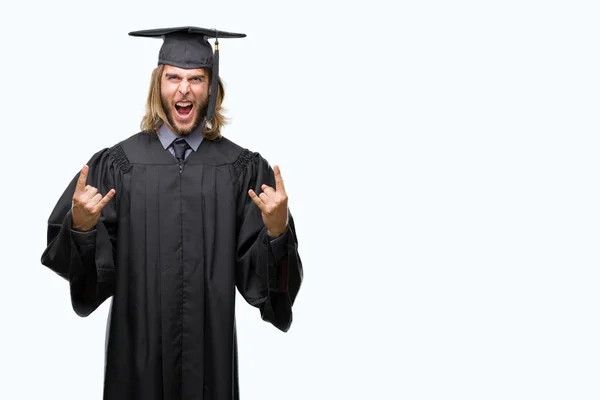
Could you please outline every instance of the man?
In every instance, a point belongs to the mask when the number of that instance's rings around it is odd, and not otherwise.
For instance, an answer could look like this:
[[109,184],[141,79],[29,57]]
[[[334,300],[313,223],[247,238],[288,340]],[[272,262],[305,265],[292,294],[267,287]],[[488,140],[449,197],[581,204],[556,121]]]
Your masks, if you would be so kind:
[[299,290],[303,275],[294,222],[287,206],[287,196],[279,168],[270,166],[258,153],[242,148],[220,134],[224,119],[220,109],[224,91],[218,73],[218,40],[213,51],[206,38],[242,37],[246,35],[188,27],[131,32],[133,36],[164,38],[158,65],[153,75],[141,132],[95,154],[71,182],[57,203],[48,221],[48,243],[40,261],[69,282],[73,309],[79,316],[86,317],[112,296],[107,339],[104,400],[212,400],[239,399],[235,315],[235,287],[249,304],[258,308],[262,318],[284,332],[288,330],[292,321],[292,306]]

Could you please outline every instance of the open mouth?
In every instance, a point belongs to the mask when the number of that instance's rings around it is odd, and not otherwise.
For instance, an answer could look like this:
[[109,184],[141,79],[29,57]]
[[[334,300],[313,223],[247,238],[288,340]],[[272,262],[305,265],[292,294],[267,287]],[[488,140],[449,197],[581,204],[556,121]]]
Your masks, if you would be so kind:
[[191,113],[193,106],[194,105],[190,102],[178,102],[175,104],[175,108],[178,115],[182,117],[186,117]]

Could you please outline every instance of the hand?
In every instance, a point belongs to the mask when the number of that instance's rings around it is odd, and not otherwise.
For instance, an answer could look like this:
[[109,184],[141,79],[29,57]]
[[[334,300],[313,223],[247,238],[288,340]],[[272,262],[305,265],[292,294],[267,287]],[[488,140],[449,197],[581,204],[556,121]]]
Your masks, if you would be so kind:
[[284,233],[287,228],[288,222],[288,198],[284,186],[279,167],[275,164],[274,169],[276,186],[275,189],[267,185],[263,184],[260,188],[264,191],[258,196],[251,188],[248,192],[253,201],[261,210],[263,221],[267,229],[267,233],[273,237],[277,237]]
[[112,188],[103,198],[96,188],[86,184],[88,172],[88,167],[86,164],[82,169],[77,182],[73,197],[72,206],[72,229],[83,232],[89,231],[95,227],[99,219],[102,210],[107,203],[113,198],[116,191]]

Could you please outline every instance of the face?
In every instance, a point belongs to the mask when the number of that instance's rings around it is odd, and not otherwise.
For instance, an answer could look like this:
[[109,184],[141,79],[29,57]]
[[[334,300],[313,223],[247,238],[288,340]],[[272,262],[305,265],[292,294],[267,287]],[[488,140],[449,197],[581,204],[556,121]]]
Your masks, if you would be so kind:
[[163,106],[170,124],[176,134],[181,135],[186,135],[192,132],[200,123],[205,113],[205,109],[208,103],[209,89],[209,78],[207,72],[203,69],[184,69],[165,64],[161,80],[161,97]]

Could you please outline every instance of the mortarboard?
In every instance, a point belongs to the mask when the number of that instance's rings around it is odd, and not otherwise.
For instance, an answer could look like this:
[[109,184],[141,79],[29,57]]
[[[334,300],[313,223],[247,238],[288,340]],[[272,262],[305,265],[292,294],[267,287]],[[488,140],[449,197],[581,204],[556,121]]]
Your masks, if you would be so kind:
[[[242,38],[247,36],[242,33],[234,33],[196,27],[188,26],[184,27],[165,28],[135,31],[128,34],[131,36],[157,38],[163,38],[163,44],[159,52],[158,64],[166,64],[186,69],[205,68],[212,70],[211,90],[205,121],[210,121],[213,117],[216,104],[218,78],[219,74],[219,51],[218,38]],[[215,48],[214,52],[207,38],[215,38]]]

